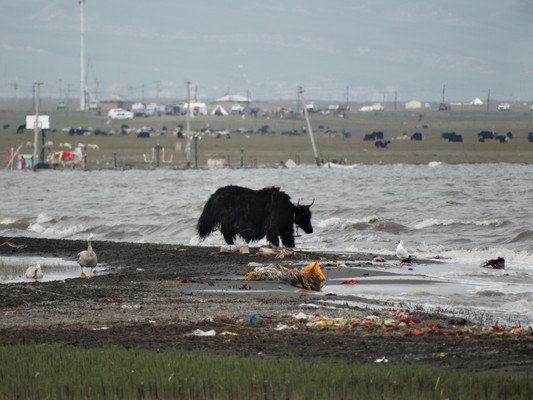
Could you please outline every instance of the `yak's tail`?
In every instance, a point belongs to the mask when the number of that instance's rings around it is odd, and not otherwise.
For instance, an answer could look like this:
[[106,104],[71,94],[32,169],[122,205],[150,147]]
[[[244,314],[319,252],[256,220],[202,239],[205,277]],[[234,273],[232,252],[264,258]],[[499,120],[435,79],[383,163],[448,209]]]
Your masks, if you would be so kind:
[[200,238],[203,239],[213,232],[218,226],[220,222],[216,211],[216,207],[214,207],[214,202],[212,198],[210,198],[205,205],[197,224],[197,231]]

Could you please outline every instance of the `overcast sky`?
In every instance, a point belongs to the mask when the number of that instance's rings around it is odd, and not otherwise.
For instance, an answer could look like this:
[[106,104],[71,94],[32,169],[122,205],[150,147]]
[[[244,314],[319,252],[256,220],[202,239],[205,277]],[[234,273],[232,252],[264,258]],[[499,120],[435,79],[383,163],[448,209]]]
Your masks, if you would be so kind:
[[[396,92],[399,100],[439,101],[446,85],[446,100],[469,101],[476,97],[486,99],[489,88],[492,99],[533,101],[533,2],[529,0],[373,0],[369,1],[343,0],[322,1],[312,0],[203,0],[189,1],[167,0],[140,1],[130,0],[85,0],[85,59],[89,91],[99,90],[101,99],[117,93],[129,98],[141,99],[143,86],[145,97],[155,97],[158,86],[160,97],[182,99],[186,97],[186,81],[191,81],[200,98],[217,98],[227,93],[246,95],[248,91],[253,99],[295,98],[298,84],[304,87],[306,99],[344,101],[348,91],[350,101],[392,101]],[[30,97],[34,82],[44,82],[40,92],[46,97],[70,94],[71,98],[80,96],[80,0],[20,0],[3,2],[0,6],[0,97]]]

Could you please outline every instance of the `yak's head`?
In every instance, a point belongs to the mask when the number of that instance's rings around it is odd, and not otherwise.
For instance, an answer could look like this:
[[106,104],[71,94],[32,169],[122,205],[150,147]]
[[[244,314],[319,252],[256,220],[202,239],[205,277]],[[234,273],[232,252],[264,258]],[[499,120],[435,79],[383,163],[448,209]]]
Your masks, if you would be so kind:
[[311,218],[312,214],[309,208],[313,205],[314,201],[308,205],[300,205],[299,203],[295,206],[294,217],[294,223],[299,227],[306,233],[309,234],[313,232],[313,228],[311,222]]

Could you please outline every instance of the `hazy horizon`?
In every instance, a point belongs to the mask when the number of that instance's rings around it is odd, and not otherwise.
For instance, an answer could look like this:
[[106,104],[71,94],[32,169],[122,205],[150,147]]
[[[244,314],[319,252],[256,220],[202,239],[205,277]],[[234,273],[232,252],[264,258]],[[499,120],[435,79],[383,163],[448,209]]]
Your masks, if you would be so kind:
[[[132,100],[144,98],[186,98],[186,81],[192,81],[191,94],[201,99],[214,99],[228,93],[246,95],[257,101],[296,98],[297,86],[303,86],[306,99],[330,102],[382,102],[418,100],[423,101],[441,101],[444,87],[446,101],[470,101],[475,98],[486,101],[489,90],[491,99],[518,101],[533,101],[533,54],[530,50],[533,30],[533,4],[523,0],[505,2],[474,0],[470,2],[451,0],[437,4],[420,0],[353,2],[346,0],[327,3],[314,0],[285,2],[275,0],[264,2],[254,0],[221,2],[209,0],[181,4],[168,0],[144,2],[85,0],[85,66],[88,88],[92,95],[104,99],[116,94]],[[41,97],[80,98],[80,0],[24,0],[2,5],[0,16],[0,98],[31,98],[34,82],[42,82]]]

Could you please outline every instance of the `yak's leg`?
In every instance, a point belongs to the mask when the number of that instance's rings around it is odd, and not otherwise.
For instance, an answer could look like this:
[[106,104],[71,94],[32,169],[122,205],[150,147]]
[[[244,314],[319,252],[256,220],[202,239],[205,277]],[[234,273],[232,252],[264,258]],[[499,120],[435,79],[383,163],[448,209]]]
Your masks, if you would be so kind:
[[280,233],[281,240],[283,244],[284,247],[288,247],[291,248],[295,247],[294,232],[292,228],[293,227],[286,227],[288,228],[282,230]]
[[284,247],[293,248],[295,247],[295,241],[293,235],[282,235],[281,238],[282,242]]
[[234,236],[224,234],[224,236],[223,234],[225,240],[228,245],[233,245],[234,243]]
[[219,229],[228,245],[233,245],[236,236],[236,232],[235,230],[232,222],[227,220],[228,219],[223,219],[220,223]]
[[277,232],[268,231],[266,236],[268,241],[275,247],[279,247],[279,238]]
[[234,243],[235,236],[236,236],[233,230],[229,229],[224,229],[224,227],[221,227],[221,231],[227,244],[229,245],[233,245]]

